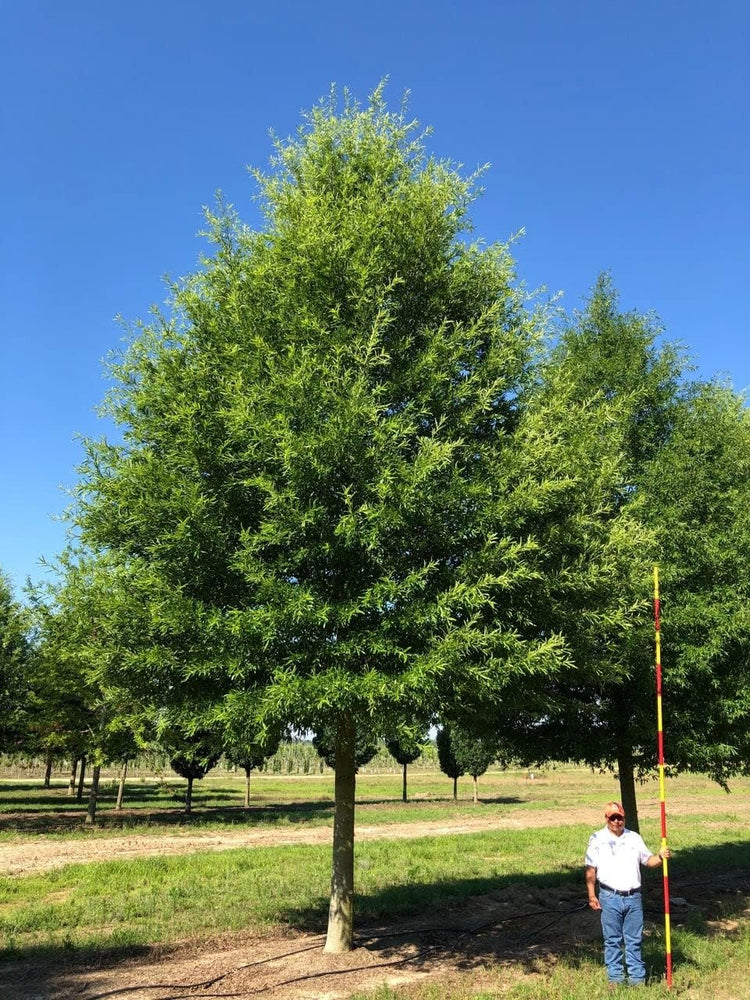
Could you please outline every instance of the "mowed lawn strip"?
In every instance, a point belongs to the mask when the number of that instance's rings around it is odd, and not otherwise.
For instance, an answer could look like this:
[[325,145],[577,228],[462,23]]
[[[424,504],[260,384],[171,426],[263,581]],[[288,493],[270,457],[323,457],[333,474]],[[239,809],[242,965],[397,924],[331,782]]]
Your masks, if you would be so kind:
[[[6,956],[29,954],[40,948],[107,949],[126,946],[164,944],[245,929],[257,932],[277,927],[320,931],[324,929],[330,874],[330,849],[327,845],[246,849],[69,866],[41,875],[0,879],[0,925]],[[520,881],[539,886],[582,878],[582,854],[591,827],[576,825],[517,831],[506,831],[361,843],[356,852],[357,922],[385,921],[407,913],[423,912]],[[724,868],[742,865],[750,856],[750,833],[729,815],[706,826],[683,818],[674,823],[674,867],[709,878],[712,858]],[[659,833],[650,820],[642,831],[653,846]]]

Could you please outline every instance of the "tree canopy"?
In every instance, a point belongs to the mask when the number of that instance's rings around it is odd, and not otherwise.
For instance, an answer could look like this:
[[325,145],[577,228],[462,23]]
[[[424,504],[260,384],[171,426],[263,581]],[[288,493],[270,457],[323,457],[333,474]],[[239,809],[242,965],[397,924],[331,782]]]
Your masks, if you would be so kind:
[[613,503],[603,520],[614,528],[623,512],[637,528],[638,544],[628,547],[612,584],[611,598],[639,610],[630,629],[592,627],[584,615],[572,620],[567,633],[577,669],[560,672],[541,687],[530,683],[526,708],[495,723],[511,735],[517,752],[529,760],[570,759],[617,770],[630,826],[638,827],[635,778],[652,773],[656,759],[653,617],[650,599],[652,566],[661,564],[666,759],[671,769],[705,770],[720,781],[742,769],[747,759],[748,701],[747,575],[743,568],[749,543],[747,511],[750,498],[748,416],[743,399],[723,384],[694,381],[679,349],[660,340],[661,328],[651,316],[621,312],[610,277],[602,275],[584,309],[564,331],[544,372],[540,395],[558,397],[563,386],[578,409],[605,413],[610,431],[602,440],[605,460],[615,469]]
[[29,639],[29,622],[24,610],[14,595],[10,580],[0,571],[0,750],[5,753],[12,753],[20,748],[24,726],[27,720],[31,695],[30,673],[31,650]]

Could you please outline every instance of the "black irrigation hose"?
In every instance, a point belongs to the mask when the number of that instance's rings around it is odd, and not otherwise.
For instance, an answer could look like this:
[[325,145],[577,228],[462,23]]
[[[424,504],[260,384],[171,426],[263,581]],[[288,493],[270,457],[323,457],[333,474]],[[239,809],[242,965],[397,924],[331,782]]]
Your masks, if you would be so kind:
[[265,964],[309,951],[318,949],[320,945],[316,943],[295,950],[241,965],[225,973],[207,980],[185,985],[184,987],[178,987],[173,984],[161,983],[149,985],[140,985],[123,987],[97,994],[87,1000],[101,1000],[105,998],[141,990],[186,988],[187,989],[194,989],[202,987],[209,987],[232,974],[255,966]]
[[746,878],[732,880],[730,875],[726,877],[710,877],[689,881],[675,880],[674,888],[679,889],[684,887],[703,886],[712,886],[716,888],[733,888],[750,889],[750,881]]
[[[203,987],[210,987],[237,972],[320,948],[315,944],[239,966],[211,979],[179,986],[164,983],[124,987],[91,996],[87,1000],[97,1000],[142,990],[167,989],[171,990],[180,989],[194,990]],[[380,963],[337,970],[327,970],[296,977],[254,990],[246,990],[241,993],[212,994],[217,997],[236,997],[256,995],[307,980],[401,965],[418,960],[440,946],[432,945],[415,954],[399,959]],[[497,920],[493,919],[469,929],[461,927],[440,927],[412,928],[402,931],[358,936],[357,942],[415,934],[434,933],[460,933],[453,945],[453,949],[464,936],[473,936],[490,927],[551,912],[547,908],[512,915]],[[559,916],[575,912],[588,907],[587,903],[556,911],[554,919],[522,938],[521,943],[525,942],[556,922]],[[182,995],[157,997],[153,1000],[195,1000],[194,996]],[[211,994],[203,994],[208,998]]]
[[[364,966],[335,970],[327,970],[298,976],[266,986],[255,989],[245,990],[239,993],[203,994],[207,998],[213,997],[220,998],[245,997],[257,995],[297,983],[320,978],[324,978],[381,968],[402,965],[420,958],[432,951],[437,950],[438,946],[433,945],[414,955],[401,959]],[[153,1000],[197,1000],[194,994],[183,994],[158,997]],[[189,984],[183,987],[166,987],[173,989],[181,988],[193,990],[197,984]],[[88,1000],[100,1000],[100,994]],[[218,978],[224,978],[232,972]],[[156,987],[139,987],[149,989]]]

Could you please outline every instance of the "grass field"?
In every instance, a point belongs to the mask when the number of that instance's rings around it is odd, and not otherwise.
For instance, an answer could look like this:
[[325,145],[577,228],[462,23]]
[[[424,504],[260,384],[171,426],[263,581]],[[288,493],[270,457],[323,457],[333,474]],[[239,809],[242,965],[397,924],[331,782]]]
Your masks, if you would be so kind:
[[[40,842],[89,840],[93,854],[125,831],[143,844],[143,856],[126,861],[93,861],[24,876],[0,878],[0,928],[4,961],[40,962],[87,955],[112,962],[137,949],[194,946],[239,934],[318,933],[325,928],[331,848],[328,844],[201,851],[166,857],[158,854],[159,837],[165,834],[332,825],[333,787],[332,776],[299,777],[260,776],[254,780],[252,809],[242,810],[242,781],[227,779],[196,782],[193,815],[181,812],[183,784],[132,782],[127,791],[127,810],[114,812],[114,789],[104,789],[96,831],[82,829],[85,806],[66,796],[63,784],[44,791],[38,783],[0,783],[0,836],[13,850],[30,851]],[[357,926],[365,927],[443,911],[470,898],[502,895],[521,886],[537,894],[570,884],[581,887],[582,854],[590,831],[600,824],[602,802],[617,795],[613,777],[562,767],[527,780],[524,772],[496,772],[480,779],[480,804],[471,802],[471,781],[460,782],[458,803],[451,800],[452,784],[440,774],[416,773],[410,781],[411,802],[401,803],[399,775],[364,775],[358,782],[357,826],[410,825],[413,837],[359,842],[356,854]],[[731,875],[733,889],[703,908],[694,907],[674,917],[675,986],[689,997],[749,998],[750,782],[737,781],[730,796],[699,776],[685,776],[668,782],[670,844],[675,853],[671,872],[686,885],[709,885]],[[449,973],[428,984],[380,988],[380,1000],[410,995],[421,1000],[505,996],[518,1000],[555,997],[586,1000],[603,994],[600,945],[588,943],[550,955],[535,971],[524,970],[523,963],[485,961],[469,973]],[[654,849],[659,844],[658,787],[653,783],[640,787],[641,832]],[[423,836],[419,827],[434,821],[481,823],[482,829],[457,835]],[[658,970],[661,940],[657,925],[646,943],[650,965]],[[661,878],[653,879],[657,899]]]

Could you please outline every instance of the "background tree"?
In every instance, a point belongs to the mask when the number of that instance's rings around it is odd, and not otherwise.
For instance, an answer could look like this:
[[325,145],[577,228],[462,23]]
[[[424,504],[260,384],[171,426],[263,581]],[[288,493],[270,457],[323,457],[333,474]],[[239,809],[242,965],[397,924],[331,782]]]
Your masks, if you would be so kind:
[[10,580],[0,571],[0,747],[4,753],[13,753],[22,749],[31,693],[30,676],[32,652],[29,639],[29,624],[25,611],[14,595]]
[[[468,242],[474,180],[427,156],[415,122],[386,108],[380,87],[363,109],[347,96],[340,111],[333,96],[306,116],[295,138],[277,142],[272,174],[257,174],[265,220],[263,231],[248,231],[228,209],[208,218],[215,251],[199,273],[172,288],[171,312],[138,329],[127,353],[113,363],[108,413],[122,429],[121,443],[90,442],[78,494],[78,524],[85,544],[115,553],[149,583],[133,587],[148,604],[159,653],[123,664],[152,686],[205,704],[238,690],[252,693],[259,731],[278,718],[302,731],[335,723],[336,797],[328,951],[348,950],[352,946],[355,753],[358,729],[383,730],[388,722],[496,696],[515,679],[554,672],[571,659],[560,622],[530,620],[529,601],[555,608],[566,589],[585,596],[605,588],[611,567],[594,508],[585,506],[592,470],[575,471],[565,459],[566,445],[540,421],[522,419],[543,318],[528,310],[507,247]],[[608,621],[626,621],[630,608],[608,605]]]
[[93,768],[86,821],[89,825],[95,821],[101,766],[134,757],[145,745],[143,733],[146,713],[137,693],[116,681],[116,666],[127,653],[127,645],[133,645],[143,619],[122,608],[122,596],[127,591],[127,574],[109,555],[98,559],[89,554],[66,552],[59,561],[56,578],[44,587],[29,591],[35,631],[35,657],[34,688],[37,705],[32,726],[35,744],[60,753],[65,751],[80,762],[78,798],[82,799],[86,764],[90,762]]
[[474,733],[466,727],[453,724],[450,729],[450,739],[452,754],[459,769],[464,773],[471,775],[473,780],[473,802],[478,804],[478,777],[485,773],[496,757],[497,749],[494,741],[483,735],[479,735]]
[[454,741],[453,727],[448,722],[436,731],[436,743],[440,770],[449,777],[453,779],[453,800],[457,801],[457,780],[464,774],[465,770],[456,753],[456,747]]
[[192,810],[192,793],[194,780],[203,778],[218,762],[222,754],[221,736],[214,730],[193,729],[191,723],[181,720],[174,719],[163,722],[159,734],[159,744],[169,758],[170,765],[177,774],[187,779],[187,785],[185,803],[185,813],[190,814]]
[[402,728],[398,734],[385,739],[387,750],[403,768],[402,795],[403,802],[407,802],[407,771],[408,765],[420,757],[427,742],[427,730],[415,732]]
[[250,778],[252,771],[260,768],[266,760],[277,752],[283,733],[282,726],[266,729],[262,736],[250,724],[253,715],[241,693],[227,697],[223,709],[224,739],[224,756],[229,763],[243,769],[246,777],[244,797],[244,809],[250,809]]
[[605,448],[602,458],[615,468],[613,496],[606,515],[614,540],[623,536],[620,518],[627,514],[636,532],[622,553],[609,597],[640,609],[640,627],[624,630],[592,623],[586,612],[570,615],[569,640],[576,669],[560,671],[542,686],[529,682],[526,702],[509,728],[507,717],[496,724],[512,734],[518,754],[529,762],[567,758],[616,771],[629,826],[638,830],[636,779],[653,773],[656,762],[656,735],[651,572],[654,562],[661,563],[665,676],[665,736],[669,765],[674,769],[704,769],[721,781],[740,767],[742,735],[747,732],[747,658],[746,576],[741,568],[748,544],[748,419],[742,400],[726,387],[689,381],[683,357],[672,345],[660,343],[661,328],[651,316],[621,312],[610,278],[601,276],[582,314],[566,329],[546,371],[539,398],[569,399],[576,414],[599,414],[608,427],[596,446]]
[[[336,769],[336,758],[338,725],[334,720],[314,735],[312,740],[314,748],[329,768]],[[368,763],[375,757],[378,751],[378,745],[377,738],[365,728],[360,727],[357,732],[354,745],[354,761],[355,772]]]
[[716,383],[694,386],[675,420],[669,441],[649,468],[644,483],[646,514],[658,534],[663,604],[662,658],[666,675],[665,734],[668,759],[673,768],[706,772],[724,786],[732,775],[747,769],[750,746],[750,583],[747,571],[750,554],[750,419],[745,400],[727,386]]

